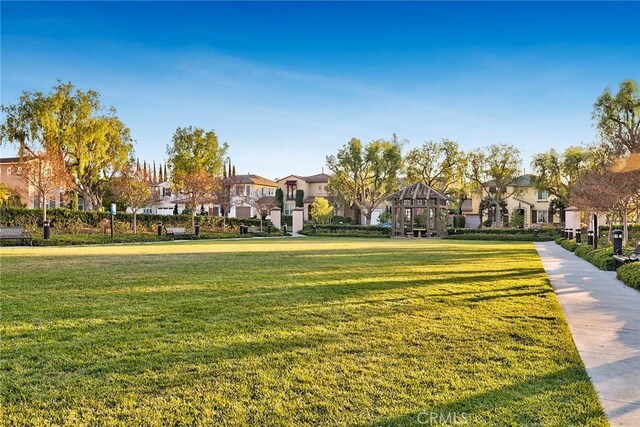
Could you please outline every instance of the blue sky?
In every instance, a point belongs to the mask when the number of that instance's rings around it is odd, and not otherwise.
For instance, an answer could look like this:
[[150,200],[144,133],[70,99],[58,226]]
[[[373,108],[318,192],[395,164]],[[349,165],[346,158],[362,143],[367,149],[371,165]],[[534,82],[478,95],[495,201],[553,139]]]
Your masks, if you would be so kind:
[[[230,143],[230,155],[239,173],[251,172],[271,178],[320,172],[326,158],[353,137],[368,141],[393,135],[410,140],[406,150],[427,140],[454,139],[466,150],[494,143],[511,143],[521,148],[527,170],[531,154],[595,140],[595,133],[590,116],[594,100],[607,85],[615,88],[622,79],[640,77],[640,3],[563,2],[383,3],[283,3],[125,2],[15,3],[1,2],[1,102],[14,103],[23,90],[49,90],[58,79],[100,92],[104,104],[114,106],[136,140],[135,150],[140,159],[164,161],[166,148],[176,127],[190,125],[215,130],[221,141]],[[4,147],[0,152],[6,156],[14,150]]]

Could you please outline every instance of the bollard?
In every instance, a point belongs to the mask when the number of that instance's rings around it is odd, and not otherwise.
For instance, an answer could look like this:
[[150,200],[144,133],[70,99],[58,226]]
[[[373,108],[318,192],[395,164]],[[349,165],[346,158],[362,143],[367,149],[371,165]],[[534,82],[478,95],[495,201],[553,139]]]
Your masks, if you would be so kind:
[[533,234],[534,238],[537,238],[538,236],[539,231],[539,227],[538,226],[534,226],[533,230]]
[[562,227],[561,232],[562,237],[566,239],[567,237],[567,229]]
[[196,223],[195,226],[195,236],[198,237],[200,236],[200,223]]
[[572,240],[574,236],[573,235],[573,229],[568,229],[568,240]]
[[157,237],[160,238],[162,237],[162,223],[163,222],[159,221],[157,223]]
[[575,237],[576,243],[581,244],[581,229],[576,229],[575,232]]
[[593,230],[588,230],[587,233],[587,244],[591,246],[593,246],[594,240],[594,234]]
[[268,223],[267,228],[267,234],[270,235],[271,233],[271,223]]
[[50,239],[50,222],[48,221],[44,221],[43,226],[43,233],[45,241]]
[[240,229],[240,234],[242,237],[245,233],[245,230],[243,222],[242,224],[241,222],[239,227]]
[[622,255],[622,249],[623,231],[619,229],[615,229],[617,230],[613,230],[613,254],[616,255]]
[[285,223],[283,227],[284,232],[283,235],[286,236],[287,234],[287,224]]
[[558,228],[558,232],[560,236],[560,237],[564,237],[564,228],[560,228],[559,230]]
[[317,227],[315,222],[313,225],[313,235],[317,234],[316,233],[316,231]]

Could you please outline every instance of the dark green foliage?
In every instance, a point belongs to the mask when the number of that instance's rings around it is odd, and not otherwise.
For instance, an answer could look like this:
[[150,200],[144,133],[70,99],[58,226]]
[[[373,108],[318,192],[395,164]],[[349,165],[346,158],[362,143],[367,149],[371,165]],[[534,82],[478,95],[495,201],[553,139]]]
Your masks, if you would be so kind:
[[457,235],[449,235],[443,238],[453,240],[474,240],[497,241],[551,241],[554,239],[550,236],[541,236],[534,238],[533,235],[519,234],[461,234]]
[[615,260],[613,258],[613,248],[605,248],[603,249],[597,250],[595,254],[593,254],[591,262],[597,267],[602,270],[611,271],[615,270],[616,264]]
[[[535,234],[533,228],[483,228],[479,229],[467,228],[450,228],[447,230],[449,235],[472,234],[488,234],[495,235],[493,234],[516,235],[531,235]],[[553,227],[541,227],[538,232],[538,236],[548,236],[552,237],[556,236],[556,229]]]
[[593,246],[585,245],[581,245],[574,251],[575,255],[585,259],[588,253],[594,250]]
[[632,263],[624,264],[617,269],[617,277],[622,281],[629,286],[634,288],[640,290],[640,262],[634,262]]
[[333,216],[331,222],[334,224],[351,224],[352,220],[352,218],[351,217],[339,216]]
[[277,208],[278,206],[280,209],[284,209],[284,199],[283,192],[281,188],[277,188],[275,194]]
[[297,190],[296,192],[295,199],[295,203],[296,207],[300,207],[300,208],[304,206],[304,191],[302,190]]
[[578,244],[573,240],[563,240],[560,244],[562,247],[572,252],[573,252],[578,248]]
[[453,226],[455,228],[464,228],[465,226],[465,217],[462,215],[454,215],[452,216]]
[[[47,215],[53,229],[53,233],[64,231],[76,231],[89,228],[93,229],[100,228],[103,220],[110,218],[110,214],[106,212],[84,211],[74,211],[67,209],[52,209],[47,211]],[[34,231],[42,227],[42,211],[38,209],[18,209],[0,208],[0,226],[21,226],[30,231]],[[177,226],[190,227],[190,216],[183,213],[179,215],[169,215],[137,214],[137,223],[140,230],[154,231],[159,220],[166,226]],[[203,215],[196,218],[201,225],[203,230],[222,228],[223,217]],[[250,219],[226,218],[227,226],[237,226],[241,221],[246,225],[260,225],[260,221],[256,219]],[[131,223],[134,215],[126,213],[117,213],[114,220],[125,223]]]
[[[317,225],[316,231],[315,235],[320,236],[358,237],[390,237],[390,228],[386,227],[376,226],[348,225],[328,224],[330,225]],[[311,225],[306,225],[301,232],[301,234],[309,235],[313,235],[313,231]]]
[[555,198],[550,201],[549,206],[549,214],[551,219],[557,212],[560,217],[560,222],[565,222],[565,215],[564,210],[567,208],[566,203],[563,199],[559,198]]
[[559,237],[555,237],[554,242],[555,240],[555,243],[559,245],[565,240],[564,237],[558,236]]

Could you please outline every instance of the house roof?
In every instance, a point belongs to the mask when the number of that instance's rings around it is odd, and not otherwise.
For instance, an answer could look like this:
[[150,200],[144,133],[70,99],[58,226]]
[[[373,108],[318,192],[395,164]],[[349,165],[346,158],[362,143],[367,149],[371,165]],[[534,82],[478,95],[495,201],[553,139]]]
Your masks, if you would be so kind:
[[519,202],[522,203],[523,203],[530,206],[531,207],[535,206],[534,204],[521,199],[517,198],[514,197],[514,200]]
[[[531,174],[524,174],[514,179],[512,183],[508,184],[511,186],[519,186],[526,187],[533,186],[533,181],[535,178],[535,176]],[[483,186],[491,187],[496,185],[495,180],[491,180],[484,183],[483,182]]]
[[319,173],[321,174],[311,175],[313,176],[302,177],[306,182],[311,183],[317,183],[328,182],[329,178],[332,176],[324,173]]
[[309,176],[303,176],[292,174],[277,180],[280,182],[284,181],[288,182],[293,180],[290,178],[294,178],[297,180],[302,180],[308,183],[319,183],[328,182],[329,178],[331,178],[331,175],[323,173]]
[[0,158],[0,164],[5,163],[17,163],[21,160],[20,159],[19,157],[7,157],[3,158]]
[[266,178],[253,174],[247,174],[243,175],[236,175],[236,182],[239,184],[251,184],[264,186],[271,187],[278,187],[278,184],[275,182]]
[[334,201],[335,197],[331,196],[308,196],[308,197],[304,199],[303,203],[305,204],[309,204],[313,203],[316,199],[316,198],[321,197],[327,200],[331,203]]
[[404,188],[403,189],[388,196],[387,199],[388,200],[396,198],[425,198],[445,200],[448,201],[452,199],[438,192],[421,181],[416,183]]

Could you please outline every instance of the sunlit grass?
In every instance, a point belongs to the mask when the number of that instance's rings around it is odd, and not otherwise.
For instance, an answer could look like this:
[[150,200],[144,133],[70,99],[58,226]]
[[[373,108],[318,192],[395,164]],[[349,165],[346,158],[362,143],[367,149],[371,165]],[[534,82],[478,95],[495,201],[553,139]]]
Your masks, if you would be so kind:
[[559,307],[532,243],[330,239],[280,239],[265,241],[192,242],[84,247],[0,249],[2,264],[1,394],[3,419],[10,424],[135,425],[418,425],[418,415],[425,411],[465,413],[468,425],[604,425],[604,416],[575,349]]

